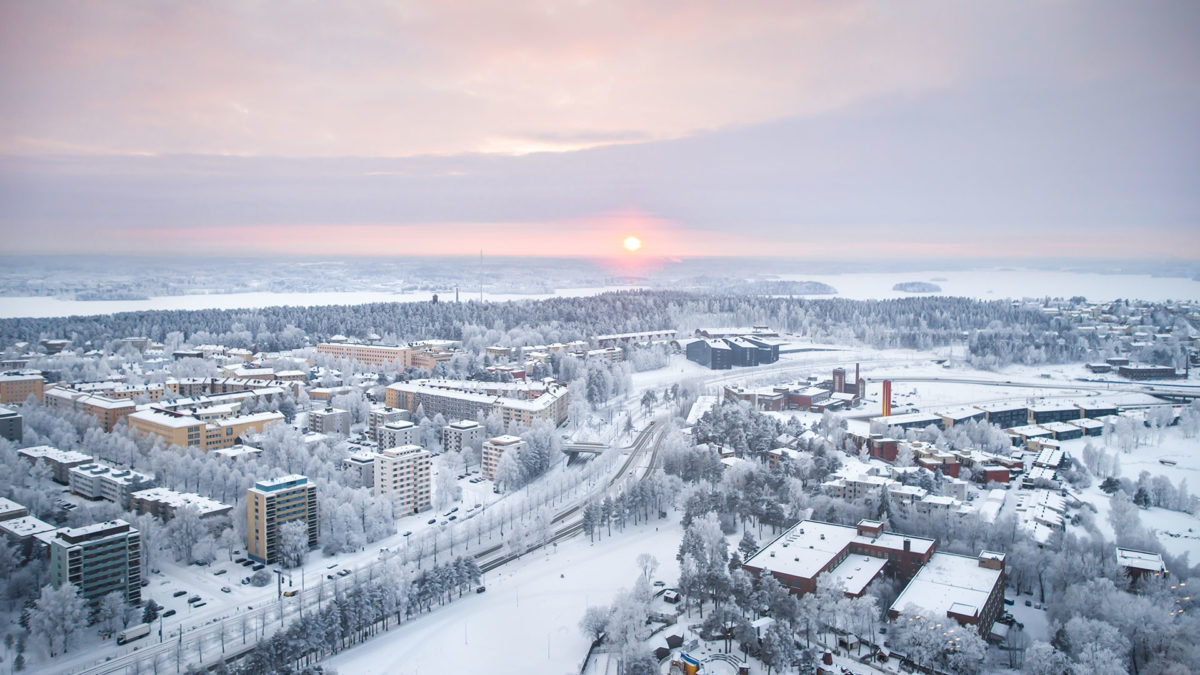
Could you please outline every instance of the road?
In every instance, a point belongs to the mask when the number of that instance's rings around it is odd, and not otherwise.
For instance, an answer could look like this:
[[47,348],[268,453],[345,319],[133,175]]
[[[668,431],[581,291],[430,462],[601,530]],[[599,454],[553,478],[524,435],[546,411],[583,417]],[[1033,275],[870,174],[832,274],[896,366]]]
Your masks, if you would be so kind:
[[[208,664],[223,654],[225,658],[246,653],[261,639],[268,637],[278,628],[306,609],[317,607],[340,587],[350,587],[364,575],[369,579],[382,563],[376,562],[355,570],[353,574],[344,578],[337,578],[327,587],[324,580],[289,597],[283,597],[227,617],[214,617],[207,623],[187,629],[165,632],[163,642],[150,642],[158,637],[158,627],[154,625],[151,637],[127,645],[128,651],[111,659],[76,670],[69,666],[45,672],[74,673],[85,675],[156,671],[155,665],[169,670],[178,661],[182,670],[202,656]],[[618,492],[631,482],[645,479],[651,474],[657,460],[658,444],[663,432],[651,421],[638,433],[618,471],[610,478],[559,509],[551,520],[554,530],[551,537],[520,552],[522,556],[539,548],[559,542],[582,532],[582,507],[590,500]],[[493,544],[473,554],[484,573],[497,569],[520,556],[516,553],[506,551],[503,544]],[[643,464],[638,461],[649,449],[649,461]],[[243,624],[248,635],[243,645]],[[227,648],[221,648],[223,639]]]

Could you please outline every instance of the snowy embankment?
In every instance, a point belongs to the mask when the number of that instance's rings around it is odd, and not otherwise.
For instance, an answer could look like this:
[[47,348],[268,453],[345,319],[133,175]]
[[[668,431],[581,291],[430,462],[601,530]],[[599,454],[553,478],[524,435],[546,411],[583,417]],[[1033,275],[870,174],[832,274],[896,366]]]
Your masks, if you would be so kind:
[[455,602],[331,659],[328,664],[342,673],[410,675],[472,671],[483,667],[491,673],[577,673],[590,643],[577,626],[588,605],[608,605],[619,590],[632,586],[638,572],[636,556],[648,552],[661,562],[655,576],[672,585],[678,577],[678,565],[674,557],[682,534],[675,516],[605,538],[593,544],[582,535],[558,546],[556,551],[536,552],[483,577],[488,591]]

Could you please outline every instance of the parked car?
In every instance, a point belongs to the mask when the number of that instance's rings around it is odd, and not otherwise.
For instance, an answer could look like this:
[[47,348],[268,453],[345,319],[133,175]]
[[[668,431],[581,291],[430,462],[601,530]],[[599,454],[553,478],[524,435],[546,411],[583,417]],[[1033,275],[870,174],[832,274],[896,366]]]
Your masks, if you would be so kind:
[[344,569],[343,569],[338,572],[337,573],[338,576],[343,577],[347,576],[351,574],[351,571]]
[[477,594],[486,592],[486,587],[481,585],[481,586],[477,587],[476,591],[475,591]]
[[665,586],[665,582],[661,580],[657,580],[653,582],[653,586],[656,587],[663,587]]
[[428,525],[432,525],[436,523],[437,522],[436,518],[426,521]]
[[261,563],[258,563],[253,565],[251,569],[254,571],[259,571],[265,568],[265,565]]
[[186,591],[184,590],[179,590],[173,593],[173,597],[180,597],[186,595]]
[[227,593],[231,593],[231,588],[227,586],[223,586],[221,589],[222,592]]
[[205,606],[206,606],[207,602],[200,602],[193,605],[194,608],[199,608]]
[[331,570],[337,567],[338,564],[336,563],[329,565],[326,568]]
[[1032,601],[1027,599],[1027,600],[1024,601],[1025,606],[1027,607],[1031,607],[1032,605]]
[[163,612],[161,616],[164,618],[170,617],[176,614],[176,610],[174,609],[170,609]]
[[201,596],[197,595],[196,595],[189,597],[187,601],[189,604],[193,604],[197,602],[201,601]]
[[214,572],[214,576],[219,576],[224,575],[227,573],[227,569],[221,569]]

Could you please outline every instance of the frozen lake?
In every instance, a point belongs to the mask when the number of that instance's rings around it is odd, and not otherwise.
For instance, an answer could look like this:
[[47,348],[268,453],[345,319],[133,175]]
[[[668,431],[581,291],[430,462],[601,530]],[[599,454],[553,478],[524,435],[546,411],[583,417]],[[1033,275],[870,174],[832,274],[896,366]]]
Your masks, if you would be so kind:
[[[923,295],[892,290],[896,283],[919,281],[935,283],[943,289],[937,295],[965,296],[984,300],[1050,296],[1069,297],[1079,295],[1094,301],[1107,301],[1122,298],[1156,301],[1200,299],[1200,282],[1185,278],[1127,274],[1106,274],[1014,269],[834,274],[781,274],[778,279],[823,282],[837,289],[837,296],[809,296],[860,299],[884,299]],[[147,310],[247,309],[274,306],[304,306],[358,304],[381,302],[428,302],[434,291],[399,293],[384,291],[356,291],[352,292],[262,292],[219,294],[201,294],[155,297],[142,300],[84,301],[47,297],[0,297],[0,318],[95,315]],[[603,286],[558,289],[550,294],[484,293],[484,299],[490,301],[528,300],[555,297],[582,297],[609,291],[633,289],[637,286]],[[453,300],[453,291],[438,292],[441,301]],[[477,299],[479,294],[463,292],[462,300]]]
[[[0,318],[33,317],[41,318],[80,315],[97,315],[136,311],[159,310],[244,309],[274,306],[299,306],[350,305],[383,302],[429,302],[435,292],[431,291],[396,293],[381,291],[360,291],[356,292],[297,292],[289,293],[263,292],[220,294],[201,294],[155,297],[141,300],[86,301],[48,297],[0,297]],[[529,294],[484,293],[484,300],[491,301],[529,300],[553,297],[582,297],[609,291],[628,290],[635,287],[611,286],[558,289],[553,293]],[[454,292],[437,292],[440,301],[453,301]],[[479,299],[479,293],[461,293],[462,300]]]
[[[1179,277],[1157,277],[1134,274],[1108,274],[1003,268],[974,270],[838,274],[834,275],[794,274],[779,275],[779,279],[823,282],[837,289],[837,297],[856,299],[881,299],[905,297],[916,295],[939,295],[962,296],[986,300],[1029,297],[1033,298],[1085,296],[1089,301],[1110,301],[1116,299],[1139,299],[1151,301],[1200,299],[1200,281]],[[910,293],[892,290],[896,283],[922,281],[937,284],[942,291],[932,294]]]

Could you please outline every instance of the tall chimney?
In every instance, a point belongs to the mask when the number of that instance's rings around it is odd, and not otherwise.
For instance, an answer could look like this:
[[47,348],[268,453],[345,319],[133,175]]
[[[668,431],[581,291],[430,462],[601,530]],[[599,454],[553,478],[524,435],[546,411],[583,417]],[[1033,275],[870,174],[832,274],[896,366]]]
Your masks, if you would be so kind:
[[886,417],[891,415],[891,380],[883,380],[882,407],[882,415]]

